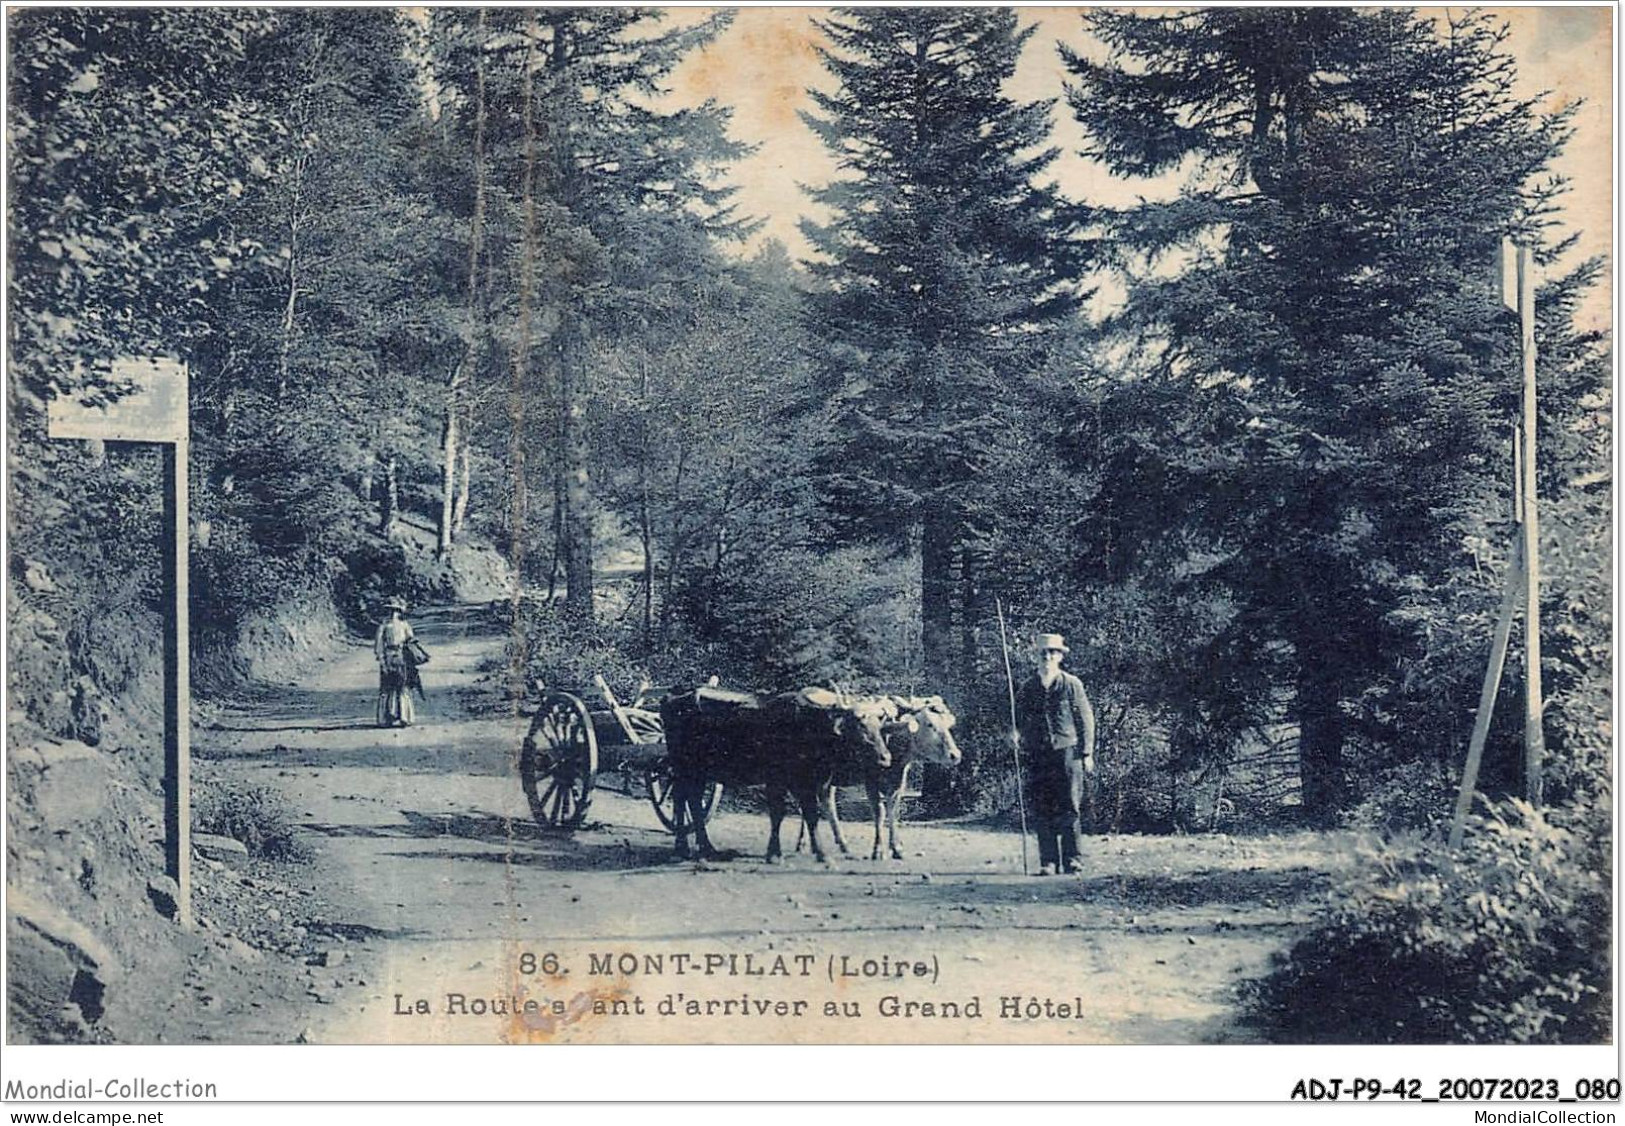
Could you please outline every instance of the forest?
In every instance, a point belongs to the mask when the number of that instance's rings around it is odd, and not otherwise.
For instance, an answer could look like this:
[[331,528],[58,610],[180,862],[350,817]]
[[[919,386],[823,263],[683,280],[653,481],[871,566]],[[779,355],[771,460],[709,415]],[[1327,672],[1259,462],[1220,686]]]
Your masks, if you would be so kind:
[[[959,716],[964,766],[925,777],[926,811],[1003,816],[1015,805],[1000,612],[1016,653],[1035,631],[1064,633],[1099,716],[1105,832],[1188,832],[1295,824],[1417,835],[1423,850],[1331,909],[1320,948],[1275,981],[1279,1009],[1405,945],[1418,914],[1460,919],[1414,972],[1437,984],[1513,933],[1533,936],[1470,1011],[1416,1001],[1444,1038],[1545,1039],[1592,1035],[1606,981],[1612,809],[1612,340],[1578,314],[1609,268],[1575,256],[1557,161],[1574,141],[1576,110],[1523,94],[1504,25],[1491,13],[1386,8],[1091,10],[1079,15],[1098,51],[1046,44],[1013,8],[862,8],[819,15],[823,82],[801,116],[839,171],[806,185],[805,255],[760,237],[729,176],[750,155],[724,102],[674,103],[672,71],[724,43],[730,13],[629,8],[37,8],[10,13],[9,722],[103,747],[151,726],[157,705],[159,478],[151,449],[48,440],[49,400],[110,394],[106,364],[121,355],[174,355],[190,368],[193,678],[206,703],[248,683],[267,646],[310,627],[369,637],[387,596],[447,603],[478,553],[500,555],[512,584],[511,697],[533,682],[701,680],[774,691],[815,684],[945,696]],[[1509,661],[1467,853],[1442,848],[1513,544],[1513,432],[1521,391],[1517,321],[1497,296],[1493,259],[1507,237],[1536,248],[1545,764],[1544,807],[1523,801],[1521,667]],[[1053,177],[1059,117],[1081,128],[1088,159],[1146,192],[1128,205],[1068,194]],[[1064,98],[1024,102],[1010,84],[1022,54],[1042,51],[1065,77]],[[1402,992],[1385,976],[1370,1035]],[[1476,893],[1502,896],[1499,918],[1463,905]],[[1533,867],[1550,878],[1534,899],[1515,875]]]

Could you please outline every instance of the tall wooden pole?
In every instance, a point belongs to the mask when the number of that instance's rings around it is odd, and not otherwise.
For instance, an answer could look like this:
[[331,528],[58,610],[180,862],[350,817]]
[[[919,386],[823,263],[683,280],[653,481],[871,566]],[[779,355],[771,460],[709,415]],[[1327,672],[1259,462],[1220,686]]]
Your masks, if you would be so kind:
[[184,927],[192,927],[190,844],[190,705],[189,662],[189,440],[185,437],[162,444],[164,500],[163,565],[165,590],[171,600],[164,616],[164,772],[166,872],[177,884],[177,921]]
[[1525,591],[1525,783],[1527,801],[1538,808],[1542,803],[1544,749],[1540,633],[1536,426],[1537,405],[1534,288],[1532,247],[1519,246],[1517,265],[1523,389],[1522,526]]

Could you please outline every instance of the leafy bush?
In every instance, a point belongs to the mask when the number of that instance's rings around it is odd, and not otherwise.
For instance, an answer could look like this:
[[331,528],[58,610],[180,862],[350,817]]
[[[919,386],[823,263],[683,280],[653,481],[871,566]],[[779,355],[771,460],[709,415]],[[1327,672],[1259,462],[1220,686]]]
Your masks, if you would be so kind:
[[200,786],[195,794],[193,820],[194,830],[232,838],[243,844],[251,855],[267,859],[290,862],[307,862],[311,857],[309,848],[296,834],[294,813],[286,798],[278,791],[260,785],[215,783]]
[[1609,1040],[1610,849],[1607,802],[1578,810],[1541,811],[1517,799],[1491,804],[1485,816],[1472,818],[1462,850],[1453,853],[1435,841],[1372,852],[1360,883],[1337,894],[1323,920],[1293,947],[1274,973],[1254,988],[1249,1004],[1252,1019],[1283,1042],[1434,1043],[1595,1043]]
[[1015,759],[1009,744],[1009,712],[1001,671],[999,680],[972,684],[954,704],[958,722],[953,730],[964,759],[954,767],[929,765],[915,768],[915,776],[921,791],[920,816],[939,817],[975,812],[1005,826],[1016,827],[1019,804]]
[[861,692],[873,688],[942,690],[940,685],[920,685],[920,670],[911,666],[918,646],[917,625],[912,624],[909,566],[879,549],[840,548],[820,551],[786,548],[759,552],[720,575],[691,575],[678,593],[677,611],[695,641],[731,656],[730,667],[716,671],[747,686],[763,691],[788,691],[815,684],[840,683]]
[[344,567],[334,578],[334,601],[339,612],[346,621],[357,628],[375,625],[387,600],[392,596],[413,597],[418,593],[412,581],[405,550],[398,544],[389,543],[375,537],[358,537],[358,541],[343,559]]
[[1604,804],[1608,801],[1606,786],[1612,770],[1613,747],[1611,710],[1613,697],[1611,661],[1603,660],[1575,680],[1570,690],[1548,695],[1545,714],[1548,737],[1548,751],[1544,793],[1548,802]]
[[1345,823],[1352,828],[1390,832],[1421,831],[1441,826],[1450,816],[1454,808],[1455,790],[1450,780],[1442,774],[1437,763],[1418,760],[1399,764],[1377,773],[1373,779],[1360,786],[1361,801],[1344,814]]
[[527,650],[525,662],[531,681],[539,680],[548,687],[581,695],[590,701],[599,699],[593,677],[601,674],[619,694],[624,686],[634,688],[645,673],[623,650],[612,629],[599,623],[572,625],[562,612],[544,604],[528,614],[524,636]]
[[1118,739],[1108,752],[1103,743],[1099,752],[1100,774],[1099,822],[1103,832],[1170,832],[1177,828],[1192,828],[1197,821],[1195,776],[1182,773],[1176,778],[1171,769],[1167,748],[1145,740]]
[[[510,602],[494,603],[492,610],[509,631],[512,644],[520,645],[528,686],[538,680],[549,688],[579,695],[595,708],[600,698],[593,677],[601,674],[624,704],[629,703],[644,678],[658,686],[699,683],[721,670],[714,667],[715,656],[695,646],[680,646],[642,655],[636,628],[608,622],[572,623],[561,605],[539,600],[526,600],[516,629]],[[733,687],[749,687],[723,675],[723,681]]]

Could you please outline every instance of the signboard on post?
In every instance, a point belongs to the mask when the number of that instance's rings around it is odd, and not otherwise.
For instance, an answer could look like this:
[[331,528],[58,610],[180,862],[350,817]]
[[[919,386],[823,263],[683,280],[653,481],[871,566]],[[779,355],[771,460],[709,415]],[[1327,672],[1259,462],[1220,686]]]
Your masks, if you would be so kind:
[[48,406],[48,433],[51,438],[160,443],[163,451],[164,523],[162,557],[166,610],[164,617],[164,758],[166,872],[177,884],[177,922],[188,928],[192,925],[190,859],[189,529],[188,448],[189,375],[184,363],[169,357],[124,357],[111,362],[106,397],[55,398]]
[[55,398],[48,406],[48,431],[50,438],[145,442],[184,442],[187,438],[188,377],[185,365],[168,357],[126,357],[111,362],[108,391],[113,396],[92,400],[82,397]]
[[1506,309],[1515,312],[1519,310],[1518,248],[1510,238],[1503,238],[1497,248],[1494,265],[1494,282],[1499,300]]

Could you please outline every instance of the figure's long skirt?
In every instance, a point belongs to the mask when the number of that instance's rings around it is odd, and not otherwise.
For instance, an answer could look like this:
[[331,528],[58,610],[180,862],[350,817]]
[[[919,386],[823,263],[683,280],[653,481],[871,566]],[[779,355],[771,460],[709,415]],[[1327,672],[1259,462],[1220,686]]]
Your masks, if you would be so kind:
[[411,725],[415,719],[415,709],[410,690],[406,685],[404,676],[397,672],[383,671],[380,677],[376,719],[378,727],[392,727],[400,723]]

